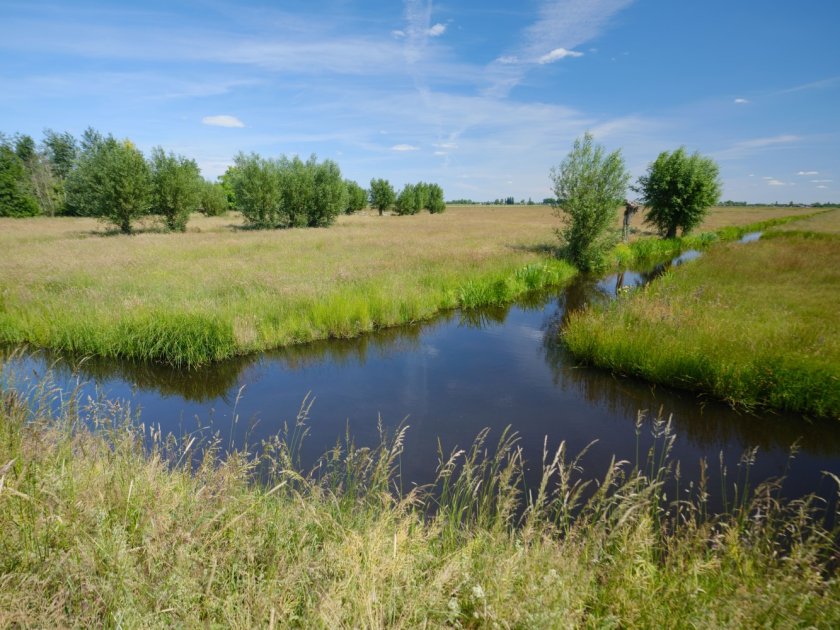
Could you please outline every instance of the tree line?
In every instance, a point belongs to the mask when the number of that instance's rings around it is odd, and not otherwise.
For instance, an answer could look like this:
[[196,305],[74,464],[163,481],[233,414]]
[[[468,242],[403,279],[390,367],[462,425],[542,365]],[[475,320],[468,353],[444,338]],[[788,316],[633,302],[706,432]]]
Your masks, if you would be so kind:
[[426,183],[407,184],[397,196],[388,180],[372,179],[370,193],[354,181],[342,178],[339,166],[332,160],[318,161],[314,154],[306,162],[297,157],[265,158],[255,153],[236,155],[232,166],[215,182],[205,181],[195,160],[154,147],[147,158],[129,139],[119,140],[89,127],[78,140],[71,134],[46,130],[40,146],[28,135],[0,136],[0,217],[54,216],[59,215],[99,217],[111,223],[124,233],[130,233],[135,222],[143,216],[157,215],[168,230],[184,231],[191,213],[198,211],[208,215],[220,215],[231,209],[240,211],[248,226],[256,228],[319,227],[331,225],[339,214],[357,212],[371,203],[380,213],[393,208],[396,214],[414,214],[425,208],[432,214],[445,210],[443,191],[439,185]]

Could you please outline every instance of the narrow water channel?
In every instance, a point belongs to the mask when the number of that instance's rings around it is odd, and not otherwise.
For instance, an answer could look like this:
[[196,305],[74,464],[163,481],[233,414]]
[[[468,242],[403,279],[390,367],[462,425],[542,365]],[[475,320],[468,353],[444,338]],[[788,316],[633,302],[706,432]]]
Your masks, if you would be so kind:
[[[594,300],[609,299],[624,287],[638,286],[664,272],[664,266],[641,272],[626,272],[599,279],[580,278],[568,287],[506,307],[447,313],[430,322],[386,330],[354,339],[319,342],[228,361],[198,371],[184,372],[156,365],[88,359],[79,364],[41,352],[18,356],[5,368],[18,374],[42,374],[51,369],[60,387],[71,389],[80,378],[84,395],[130,400],[146,423],[160,424],[163,431],[181,434],[199,429],[218,431],[227,447],[255,445],[277,433],[285,422],[293,422],[306,396],[314,399],[309,416],[310,432],[301,455],[307,467],[349,431],[358,445],[376,445],[378,417],[391,431],[403,422],[409,426],[401,467],[403,487],[432,481],[438,458],[438,439],[445,451],[468,445],[485,426],[497,438],[508,424],[519,435],[530,470],[526,482],[535,485],[545,437],[552,448],[565,440],[572,455],[595,441],[583,463],[588,474],[601,477],[613,456],[633,462],[653,444],[652,419],[658,415],[671,418],[676,435],[673,456],[681,462],[682,485],[698,477],[700,459],[707,459],[713,474],[710,488],[715,506],[720,503],[719,461],[727,465],[730,483],[745,473],[738,463],[747,450],[758,447],[757,459],[749,474],[751,481],[786,474],[785,494],[792,497],[814,492],[829,495],[831,485],[821,471],[840,472],[840,431],[834,422],[815,422],[796,415],[764,412],[756,415],[733,411],[729,406],[692,393],[677,391],[575,365],[556,340],[567,313]],[[670,263],[671,268],[700,254],[688,252]],[[639,411],[645,416],[640,430],[635,422]],[[797,455],[790,461],[791,447],[796,444]]]

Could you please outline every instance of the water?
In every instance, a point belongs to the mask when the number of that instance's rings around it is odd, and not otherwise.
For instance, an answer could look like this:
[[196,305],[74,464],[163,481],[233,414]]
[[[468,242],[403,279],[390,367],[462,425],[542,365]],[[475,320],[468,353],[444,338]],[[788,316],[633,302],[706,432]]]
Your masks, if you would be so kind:
[[[789,473],[784,492],[791,497],[814,491],[827,494],[831,488],[821,471],[840,472],[840,432],[835,422],[814,422],[797,415],[765,412],[751,416],[694,393],[677,391],[575,365],[557,342],[557,333],[569,312],[590,301],[608,299],[623,287],[637,286],[664,272],[662,267],[643,273],[627,272],[602,279],[581,278],[567,288],[507,307],[446,314],[431,322],[386,330],[354,339],[313,343],[229,361],[190,373],[155,365],[89,359],[77,364],[39,352],[12,361],[14,370],[43,373],[51,366],[60,385],[69,389],[80,376],[85,395],[127,399],[141,410],[142,420],[179,435],[208,425],[218,432],[227,446],[256,445],[293,421],[305,397],[315,397],[310,413],[311,432],[301,454],[307,467],[349,431],[359,445],[376,445],[378,420],[391,431],[402,423],[409,425],[406,448],[401,464],[403,487],[432,481],[438,458],[438,439],[444,452],[469,445],[480,430],[488,426],[496,439],[507,425],[519,434],[529,466],[527,483],[535,485],[545,438],[551,449],[564,440],[573,455],[597,439],[583,462],[588,472],[598,477],[605,472],[612,456],[633,462],[652,445],[652,417],[671,417],[677,436],[672,455],[681,461],[682,485],[698,477],[700,459],[707,459],[713,472],[713,504],[720,505],[719,485],[714,476],[722,457],[732,481],[744,470],[737,465],[744,451],[758,446],[758,456],[749,476],[753,481]],[[788,472],[792,444],[799,450]],[[640,410],[645,418],[640,431],[635,424]],[[683,254],[672,266],[697,256]]]

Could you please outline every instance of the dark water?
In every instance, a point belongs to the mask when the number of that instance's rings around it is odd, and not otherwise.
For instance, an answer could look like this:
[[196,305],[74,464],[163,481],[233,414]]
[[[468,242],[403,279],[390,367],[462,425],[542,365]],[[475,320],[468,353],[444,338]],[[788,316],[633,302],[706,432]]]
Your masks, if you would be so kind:
[[[355,339],[314,343],[225,362],[203,370],[185,373],[155,365],[87,359],[79,365],[40,353],[19,357],[11,363],[16,372],[43,373],[51,366],[60,384],[69,388],[78,374],[86,394],[131,400],[141,411],[141,420],[177,434],[212,425],[228,446],[254,445],[280,431],[284,421],[292,423],[307,394],[315,398],[309,414],[311,430],[302,452],[304,464],[311,465],[348,430],[360,446],[378,443],[377,418],[391,430],[403,422],[409,426],[406,449],[401,464],[403,487],[433,480],[439,439],[444,451],[470,444],[480,430],[490,426],[494,438],[508,425],[519,434],[530,468],[527,483],[534,484],[545,437],[552,448],[565,440],[572,455],[597,439],[584,461],[587,472],[601,477],[613,456],[633,462],[653,443],[651,418],[659,414],[670,417],[677,436],[672,455],[680,461],[684,484],[698,476],[699,460],[706,458],[714,474],[722,457],[729,470],[730,483],[744,473],[737,466],[744,451],[758,446],[758,454],[749,476],[753,481],[784,474],[790,465],[784,493],[792,497],[815,491],[828,496],[831,486],[820,471],[840,472],[840,426],[835,422],[810,420],[796,415],[773,413],[747,414],[690,392],[681,392],[575,365],[556,340],[567,313],[586,303],[608,299],[623,287],[640,285],[664,271],[662,266],[644,273],[627,272],[602,279],[581,279],[565,289],[508,307],[446,314],[432,322],[387,330]],[[640,410],[646,418],[637,438],[636,418]],[[794,443],[799,451],[791,464],[788,456]],[[719,500],[719,480],[709,488]],[[689,252],[673,265],[697,257]]]

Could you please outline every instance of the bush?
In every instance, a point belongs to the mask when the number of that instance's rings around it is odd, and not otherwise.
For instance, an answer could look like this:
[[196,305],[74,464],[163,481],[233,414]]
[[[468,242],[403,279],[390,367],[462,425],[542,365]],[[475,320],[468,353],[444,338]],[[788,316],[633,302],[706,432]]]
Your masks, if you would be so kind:
[[347,206],[345,209],[345,214],[352,214],[365,208],[367,204],[367,191],[354,181],[350,180],[345,180],[345,184],[348,194],[348,199]]
[[201,186],[199,206],[199,211],[207,216],[220,216],[226,213],[229,208],[228,195],[222,184],[211,182],[204,180]]
[[370,183],[370,204],[379,211],[379,215],[382,216],[385,210],[389,209],[394,204],[396,197],[395,192],[389,181],[384,179],[372,179]]
[[114,224],[124,233],[131,233],[133,221],[147,213],[150,207],[151,185],[149,167],[141,152],[128,140],[118,141],[111,136],[105,138],[89,128],[83,139],[83,153],[78,165],[71,173],[67,182],[67,203],[79,215],[99,217]]
[[255,154],[248,155],[240,154],[235,159],[235,165],[226,175],[233,188],[236,208],[241,211],[250,226],[260,228],[293,227],[320,227],[330,225],[347,206],[348,194],[337,163],[327,160],[319,164],[314,155],[305,163],[296,157],[290,160],[284,156],[277,160],[265,159]]
[[201,177],[199,168],[195,161],[172,153],[166,154],[161,147],[155,147],[149,161],[152,186],[152,212],[162,216],[168,229],[175,231],[185,231],[189,215],[200,207],[204,181]]
[[624,197],[629,178],[619,149],[605,156],[603,147],[594,143],[592,135],[587,132],[582,139],[576,140],[572,150],[558,168],[552,169],[551,176],[554,186],[555,198],[565,200],[558,212],[569,216],[571,223],[559,233],[568,259],[582,270],[591,270],[601,263],[602,255],[611,244],[608,234],[609,227],[615,223],[617,210]]
[[394,205],[397,215],[411,215],[416,214],[420,211],[422,202],[416,186],[407,183],[397,197]]
[[25,165],[11,147],[4,143],[0,147],[0,217],[26,217],[40,214],[40,208],[31,190],[28,179]]
[[648,168],[647,174],[639,178],[637,190],[642,196],[642,203],[649,207],[646,222],[656,227],[661,236],[668,238],[675,238],[679,227],[684,235],[701,223],[709,207],[718,201],[721,191],[718,165],[710,158],[703,157],[696,152],[690,156],[681,147],[672,153],[662,152]]

